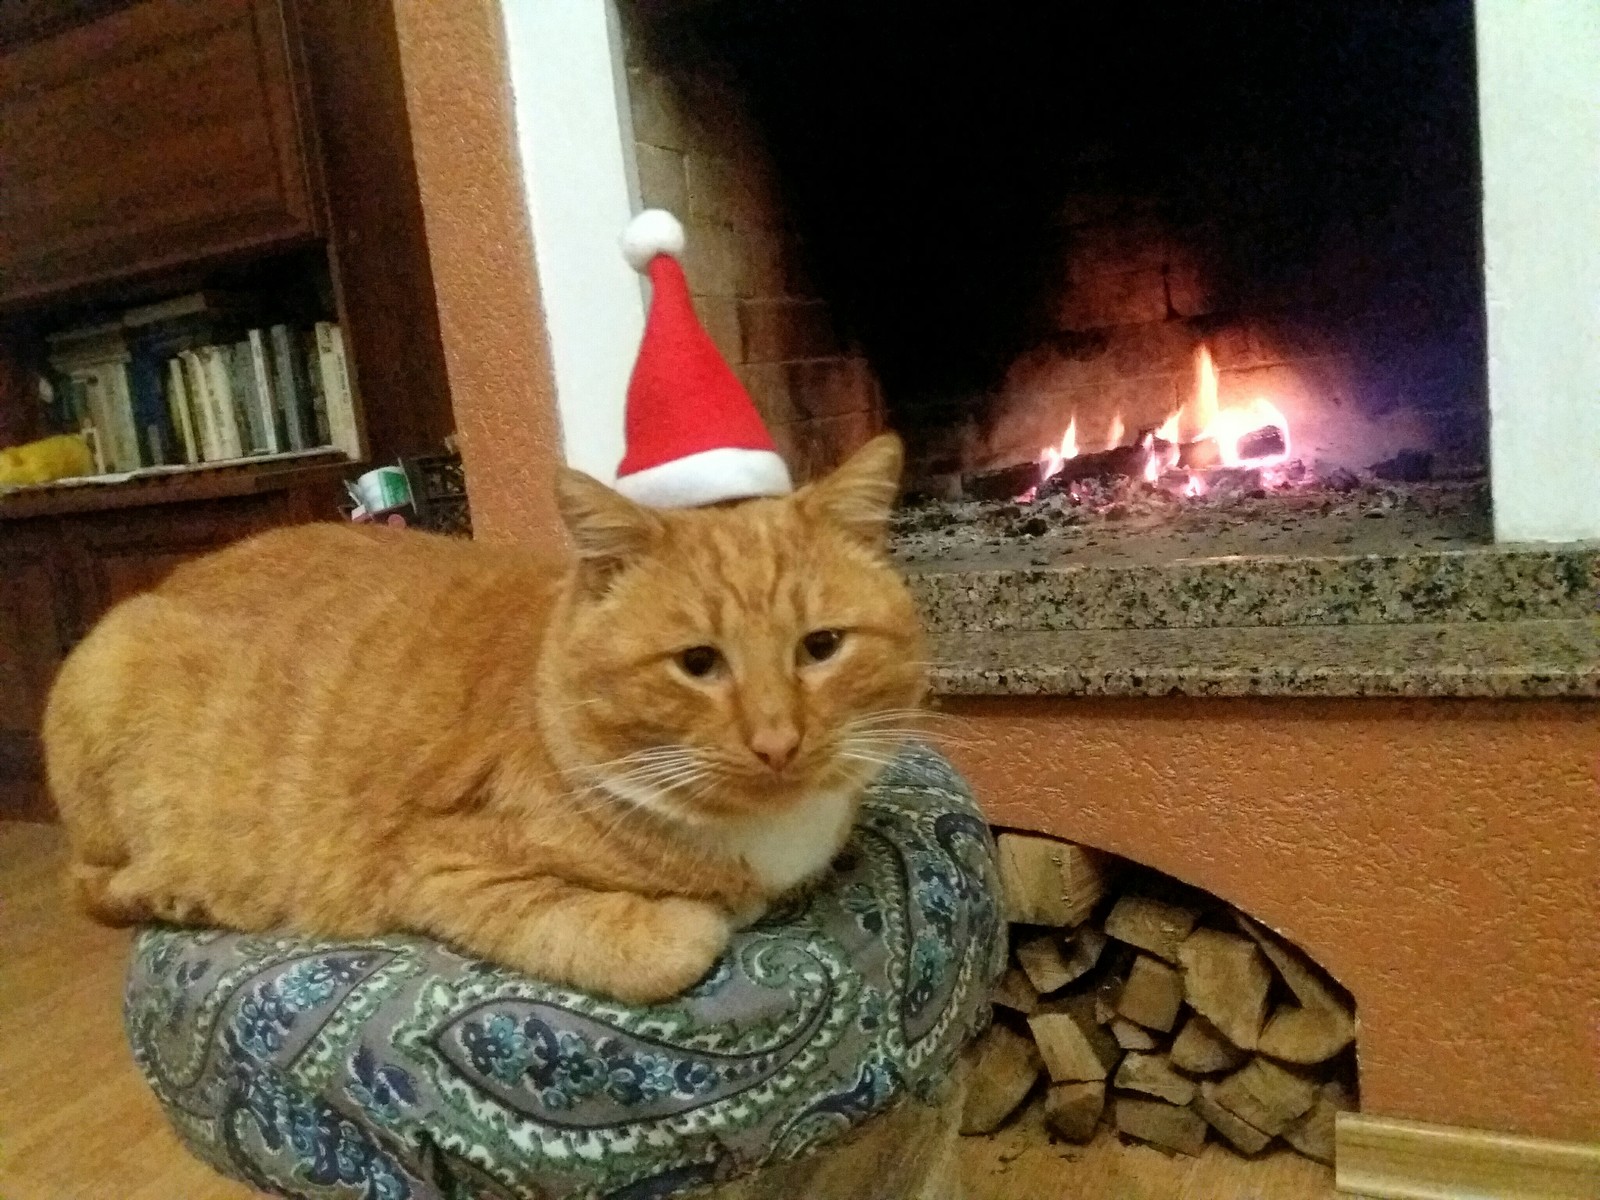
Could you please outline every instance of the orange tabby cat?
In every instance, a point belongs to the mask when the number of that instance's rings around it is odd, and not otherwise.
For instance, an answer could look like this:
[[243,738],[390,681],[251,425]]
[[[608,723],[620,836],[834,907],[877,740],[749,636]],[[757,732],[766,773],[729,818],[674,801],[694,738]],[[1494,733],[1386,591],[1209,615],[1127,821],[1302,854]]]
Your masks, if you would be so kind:
[[897,440],[872,441],[832,476],[790,496],[680,512],[643,509],[580,473],[563,472],[557,493],[577,555],[568,562],[417,533],[321,525],[270,532],[180,568],[160,587],[117,606],[66,660],[44,723],[49,781],[72,843],[71,882],[88,911],[109,923],[156,919],[351,937],[408,929],[537,976],[639,1003],[674,996],[706,974],[736,926],[826,867],[845,839],[863,786],[892,753],[925,689],[924,650],[912,601],[885,557],[885,532],[902,458]]

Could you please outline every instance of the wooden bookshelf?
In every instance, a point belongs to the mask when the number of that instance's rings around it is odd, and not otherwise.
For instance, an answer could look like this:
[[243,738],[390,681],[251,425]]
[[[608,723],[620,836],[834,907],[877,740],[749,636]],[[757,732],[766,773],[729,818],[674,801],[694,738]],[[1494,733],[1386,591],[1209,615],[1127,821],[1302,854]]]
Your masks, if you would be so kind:
[[[437,451],[453,427],[391,0],[23,0],[0,8],[0,250],[0,446],[38,436],[37,402],[21,364],[35,360],[44,335],[91,313],[146,303],[204,288],[278,287],[301,278],[322,288],[343,334],[354,401],[373,463]],[[0,816],[47,816],[37,738],[38,719],[57,664],[107,607],[189,558],[273,525],[338,517],[342,481],[363,467],[333,454],[284,460],[262,457],[128,479],[0,492],[0,742]]]

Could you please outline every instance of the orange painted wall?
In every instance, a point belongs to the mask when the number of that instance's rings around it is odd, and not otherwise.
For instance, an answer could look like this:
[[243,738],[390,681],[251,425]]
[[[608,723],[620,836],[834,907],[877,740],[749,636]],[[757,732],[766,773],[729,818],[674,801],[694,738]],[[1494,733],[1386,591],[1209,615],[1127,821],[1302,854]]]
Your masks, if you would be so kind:
[[469,486],[476,537],[492,541],[553,539],[561,537],[552,499],[551,474],[561,455],[560,430],[521,177],[500,8],[493,0],[398,0],[394,7],[406,94],[453,405]]
[[[946,703],[964,745],[953,750],[996,823],[1051,832],[1130,856],[1216,892],[1293,938],[1339,976],[1358,998],[1364,1107],[1381,1114],[1570,1138],[1600,1139],[1600,703],[970,699]],[[515,146],[500,13],[493,0],[398,0],[395,11],[452,392],[480,538],[548,543],[559,538],[549,478],[560,456],[559,431]]]
[[1572,1139],[1600,1138],[1600,704],[1535,702],[973,699],[946,701],[953,751],[994,823],[1056,834],[1128,856],[1213,891],[1289,936],[1335,973],[1357,998],[1363,1108],[1379,1114]]

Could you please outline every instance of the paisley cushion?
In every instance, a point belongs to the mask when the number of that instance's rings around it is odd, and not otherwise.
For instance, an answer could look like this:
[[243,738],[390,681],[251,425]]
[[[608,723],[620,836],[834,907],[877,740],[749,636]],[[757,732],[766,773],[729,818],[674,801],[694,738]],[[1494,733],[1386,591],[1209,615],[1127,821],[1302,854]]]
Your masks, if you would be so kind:
[[672,1003],[634,1008],[535,981],[422,939],[399,936],[340,942],[154,927],[140,934],[126,993],[125,1021],[138,1063],[185,1143],[217,1169],[277,1194],[321,1200],[549,1200],[577,1196],[640,1200],[679,1196],[818,1149],[905,1098],[932,1099],[965,1041],[988,1019],[987,995],[1004,955],[990,835],[965,787],[942,757],[912,746],[872,786],[849,844],[819,886],[739,935],[711,977]]

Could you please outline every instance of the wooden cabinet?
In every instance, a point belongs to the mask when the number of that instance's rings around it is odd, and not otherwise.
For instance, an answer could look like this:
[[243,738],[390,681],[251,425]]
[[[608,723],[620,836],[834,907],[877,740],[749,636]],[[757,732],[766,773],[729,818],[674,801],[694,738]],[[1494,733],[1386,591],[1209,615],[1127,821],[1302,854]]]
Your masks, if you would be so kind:
[[[178,564],[266,528],[336,517],[342,467],[328,466],[268,474],[244,467],[230,477],[181,481],[176,486],[200,492],[187,500],[169,495],[83,491],[54,498],[68,509],[54,512],[40,506],[45,497],[29,497],[30,508],[0,497],[0,818],[48,819],[52,813],[45,791],[37,729],[48,691],[61,660],[112,604],[155,585]],[[118,506],[95,509],[97,499]]]
[[319,232],[319,205],[287,14],[278,0],[146,0],[51,37],[0,51],[0,304],[11,305],[97,283],[312,238]]
[[63,565],[53,544],[39,537],[22,535],[0,544],[5,566],[0,571],[0,816],[40,818],[46,815],[43,770],[36,733],[50,684],[73,622],[61,603],[66,597],[56,583]]
[[[0,0],[0,337],[31,340],[27,361],[37,367],[51,332],[118,316],[129,306],[204,288],[247,291],[281,285],[285,274],[326,285],[345,336],[354,389],[374,460],[435,452],[454,427],[391,0]],[[284,469],[261,463],[103,486],[58,488],[0,496],[0,817],[48,816],[38,750],[38,718],[59,661],[112,603],[156,583],[179,562],[271,526],[335,517],[350,463]],[[37,387],[0,353],[0,441],[31,438]]]

